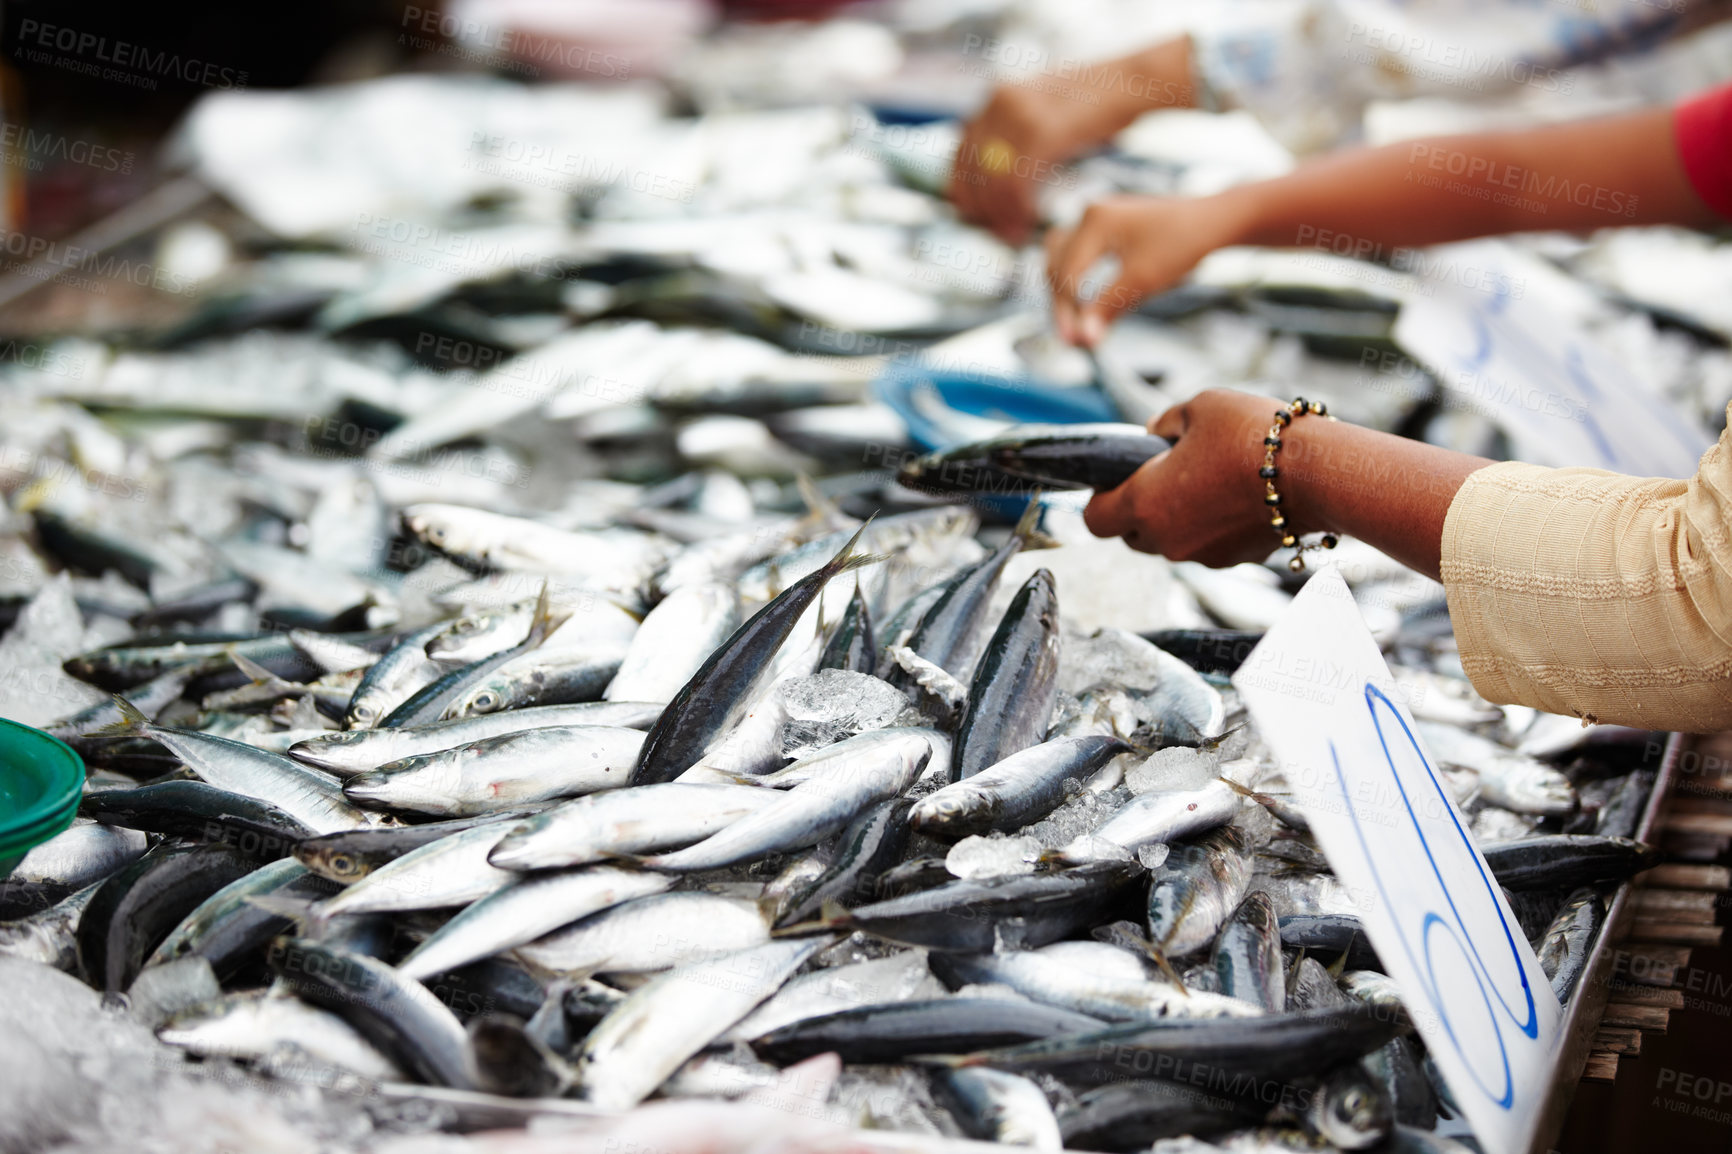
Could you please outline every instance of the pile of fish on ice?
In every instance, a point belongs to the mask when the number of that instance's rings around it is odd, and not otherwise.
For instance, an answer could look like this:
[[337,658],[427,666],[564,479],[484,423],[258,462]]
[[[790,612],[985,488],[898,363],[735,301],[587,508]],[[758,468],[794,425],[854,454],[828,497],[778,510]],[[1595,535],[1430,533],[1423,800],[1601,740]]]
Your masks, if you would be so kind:
[[[436,1087],[619,1110],[651,1098],[752,1098],[806,1070],[822,1116],[846,1124],[1055,1148],[1133,1149],[1190,1135],[1225,1149],[1442,1149],[1443,1087],[1267,752],[1223,676],[1288,605],[1292,579],[1259,566],[1211,571],[1089,539],[1070,504],[942,501],[892,483],[910,448],[906,424],[869,386],[891,360],[1041,379],[1101,398],[1095,365],[1051,341],[1021,295],[1024,259],[946,216],[929,172],[832,108],[665,119],[636,95],[418,79],[269,100],[272,116],[248,122],[247,97],[207,101],[190,132],[205,175],[286,244],[238,240],[202,314],[148,345],[67,341],[31,368],[11,367],[0,403],[0,711],[75,744],[91,768],[78,824],[28,855],[0,891],[0,949],[126,996],[172,1047],[288,1080],[426,1087],[432,1126],[482,1098],[434,1098]],[[1482,701],[1461,676],[1439,587],[1350,542],[1340,560],[1559,996],[1570,996],[1616,884],[1650,859],[1631,835],[1654,780],[1626,735]],[[1282,285],[1261,265],[1240,284],[1188,290],[1121,326],[1113,398],[1124,416],[1214,382],[1324,397],[1344,416],[1484,449],[1498,434],[1482,415],[1442,407],[1424,374],[1385,372],[1390,303],[1356,286]],[[620,158],[603,179],[546,184],[475,161],[476,119],[590,134],[567,149]],[[916,384],[913,409],[950,441],[1001,433],[1005,423],[953,412]],[[286,178],[319,167],[297,144],[376,172],[348,183]],[[1716,404],[1711,360],[1678,360],[1677,379]],[[680,197],[646,195],[634,172],[684,173]],[[212,239],[186,225],[161,258]],[[1200,1095],[1180,1069],[1220,1073]]]

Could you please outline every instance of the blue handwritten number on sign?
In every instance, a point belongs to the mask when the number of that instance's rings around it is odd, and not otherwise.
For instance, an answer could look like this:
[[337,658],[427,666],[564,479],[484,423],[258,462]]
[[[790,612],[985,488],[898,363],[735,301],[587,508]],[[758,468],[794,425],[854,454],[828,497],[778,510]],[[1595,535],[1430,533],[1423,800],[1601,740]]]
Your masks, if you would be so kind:
[[[1479,1089],[1502,1108],[1510,1110],[1514,1101],[1513,1080],[1501,1022],[1492,1002],[1506,1020],[1530,1040],[1538,1037],[1538,1011],[1515,939],[1487,875],[1436,774],[1398,710],[1379,689],[1368,683],[1363,689],[1367,710],[1410,823],[1424,851],[1448,916],[1435,903],[1427,905],[1418,921],[1418,945],[1409,933],[1413,914],[1404,916],[1383,887],[1384,869],[1403,870],[1409,862],[1380,862],[1373,853],[1341,773],[1339,756],[1333,741],[1329,745],[1336,771],[1336,784],[1386,908],[1396,912],[1403,948],[1416,970],[1423,973],[1428,1000],[1464,1059]],[[1490,908],[1496,914],[1526,1005],[1520,1012],[1511,1006],[1464,923],[1454,894],[1439,865],[1439,855],[1471,861]],[[1473,1055],[1464,1050],[1454,1022],[1438,990],[1436,949],[1452,949],[1469,964],[1496,1041],[1502,1068],[1487,1084]],[[1423,781],[1416,782],[1416,789],[1429,789],[1454,829],[1453,837],[1435,847],[1420,824],[1403,773],[1412,771],[1414,762],[1424,773]],[[1399,725],[1405,745],[1392,752],[1384,722],[1385,715]],[[1478,893],[1472,889],[1463,899],[1478,901]]]

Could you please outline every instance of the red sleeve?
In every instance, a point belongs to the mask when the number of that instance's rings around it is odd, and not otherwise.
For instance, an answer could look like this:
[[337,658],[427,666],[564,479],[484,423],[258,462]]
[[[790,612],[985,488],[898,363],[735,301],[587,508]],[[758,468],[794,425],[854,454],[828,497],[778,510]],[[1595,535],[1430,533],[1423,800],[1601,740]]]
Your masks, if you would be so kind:
[[1681,160],[1690,183],[1703,202],[1721,216],[1732,220],[1732,83],[1709,90],[1680,103],[1674,112],[1674,132]]

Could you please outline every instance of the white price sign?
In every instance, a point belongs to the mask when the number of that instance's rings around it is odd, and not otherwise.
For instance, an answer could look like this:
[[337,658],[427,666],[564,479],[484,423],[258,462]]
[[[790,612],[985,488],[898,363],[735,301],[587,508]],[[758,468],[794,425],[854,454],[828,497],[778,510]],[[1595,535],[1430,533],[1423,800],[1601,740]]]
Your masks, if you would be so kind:
[[1232,679],[1282,768],[1330,866],[1357,901],[1367,936],[1399,988],[1415,1024],[1487,1154],[1518,1154],[1529,1145],[1555,1060],[1562,1010],[1434,763],[1422,746],[1399,690],[1341,575],[1331,568],[1312,577]]

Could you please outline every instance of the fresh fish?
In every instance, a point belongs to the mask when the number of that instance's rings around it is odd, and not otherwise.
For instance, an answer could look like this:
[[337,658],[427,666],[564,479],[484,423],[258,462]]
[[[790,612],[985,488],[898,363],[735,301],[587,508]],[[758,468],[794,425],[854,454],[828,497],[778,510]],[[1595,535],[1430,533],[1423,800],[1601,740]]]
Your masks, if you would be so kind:
[[1223,826],[1194,843],[1174,847],[1164,863],[1154,872],[1148,899],[1148,921],[1151,944],[1167,957],[1182,957],[1208,944],[1245,895],[1253,871],[1250,855],[1245,852],[1243,839],[1233,826]]
[[1586,885],[1619,883],[1656,863],[1659,857],[1653,847],[1630,839],[1589,835],[1546,834],[1483,846],[1481,851],[1500,885],[1512,890],[1563,889]]
[[860,588],[857,584],[841,619],[831,634],[818,663],[818,669],[838,669],[868,674],[873,673],[877,665],[878,652],[869,608]]
[[429,642],[444,632],[449,622],[439,622],[407,634],[367,669],[349,702],[344,719],[347,728],[353,730],[370,729],[392,713],[400,704],[440,676],[440,667],[427,656],[426,647]]
[[[192,676],[189,669],[173,668],[130,689],[124,696],[140,712],[153,717],[181,696]],[[114,726],[124,719],[113,699],[107,699],[51,725],[43,727],[45,732],[63,740],[88,735]]]
[[389,911],[419,910],[464,905],[487,896],[515,880],[517,875],[490,865],[486,857],[506,829],[501,823],[485,823],[441,837],[378,867],[336,895],[312,906],[308,912],[314,925],[320,927],[339,915]]
[[1326,914],[1322,915],[1291,915],[1279,917],[1278,921],[1283,947],[1303,949],[1309,953],[1333,962],[1344,957],[1347,968],[1353,970],[1382,970],[1382,965],[1365,932],[1363,925],[1356,916]]
[[165,844],[146,854],[103,882],[85,909],[77,930],[77,951],[80,969],[89,981],[110,992],[125,991],[157,945],[198,906],[222,888],[252,872],[260,863],[232,847],[221,845],[182,847]]
[[681,872],[712,869],[762,857],[769,853],[811,845],[843,827],[866,808],[906,791],[932,757],[932,746],[921,730],[885,729],[864,734],[823,750],[812,760],[823,759],[823,767],[784,794],[778,803],[759,809],[689,848],[644,858],[642,864],[651,868]]
[[1034,948],[1056,940],[1090,922],[1118,904],[1121,890],[1141,872],[1135,865],[1117,862],[1092,864],[1065,871],[984,881],[959,880],[931,889],[867,905],[819,923],[821,927],[861,931],[902,944],[949,952],[978,953],[1000,948]]
[[232,792],[195,780],[176,780],[128,789],[116,789],[87,794],[80,804],[80,813],[105,825],[192,840],[229,843],[262,860],[288,854],[302,840],[313,836],[313,830],[275,806],[246,795]]
[[987,439],[924,455],[902,466],[896,475],[900,485],[930,493],[968,493],[1021,494],[1037,489],[1114,489],[1130,477],[1140,466],[1169,447],[1168,442],[1132,424],[1085,424],[1081,425],[1017,425]]
[[1346,1151],[1364,1150],[1382,1143],[1395,1124],[1393,1104],[1385,1088],[1357,1063],[1348,1063],[1340,1066],[1328,1074],[1312,1097],[1307,1120],[1312,1130],[1338,1149]]
[[312,899],[329,896],[338,888],[333,882],[312,874],[296,860],[284,858],[256,869],[212,894],[177,925],[145,961],[146,968],[167,963],[190,953],[206,959],[219,977],[227,977],[243,959],[292,927],[291,922],[251,902],[254,897],[273,894]]
[[1654,771],[1636,770],[1625,776],[1611,796],[1601,807],[1593,831],[1597,835],[1605,837],[1634,837],[1646,809],[1656,777]]
[[964,1052],[1104,1028],[1105,1022],[1087,1015],[1017,999],[954,996],[922,1001],[906,1001],[867,1006],[802,1020],[766,1033],[750,1042],[754,1051],[767,1061],[784,1066],[821,1053],[835,1052],[847,1063],[895,1063],[911,1055]]
[[880,877],[876,887],[878,900],[884,900],[930,889],[955,881],[955,876],[949,870],[945,859],[941,857],[921,857],[911,859],[886,871]]
[[[1042,506],[1031,501],[1009,538],[984,560],[945,582],[943,592],[923,614],[906,643],[907,648],[959,680],[969,678],[979,658],[986,633],[987,610],[1001,574],[1011,558],[1026,549],[1049,548],[1057,543],[1037,529]],[[907,679],[891,677],[892,683],[901,683]]]
[[644,973],[659,971],[723,953],[746,949],[769,941],[769,922],[758,902],[695,891],[668,893],[628,902],[599,913],[517,949],[516,956],[538,969],[561,974]]
[[795,1022],[865,1006],[937,995],[943,991],[928,969],[926,951],[906,950],[873,960],[810,970],[797,976],[729,1032],[724,1040],[748,1041]]
[[675,697],[650,731],[629,784],[639,785],[670,781],[698,762],[713,743],[731,730],[765,678],[773,658],[813,600],[831,578],[879,561],[880,557],[855,553],[862,528],[826,563],[786,588],[715,650]]
[[294,743],[287,752],[296,759],[345,777],[373,770],[386,763],[454,748],[470,742],[538,728],[595,725],[647,729],[662,712],[662,704],[618,701],[552,705],[434,722],[421,726],[326,733]]
[[295,858],[315,874],[346,885],[352,884],[384,865],[448,835],[489,823],[503,823],[502,830],[526,815],[527,811],[479,814],[469,817],[410,825],[384,825],[305,838],[292,848]]
[[532,941],[580,919],[620,903],[662,892],[673,883],[670,878],[643,871],[607,866],[591,866],[562,871],[540,873],[517,880],[468,906],[413,950],[396,968],[407,977],[427,978]]
[[64,971],[74,971],[77,966],[77,930],[85,910],[101,885],[99,880],[46,908],[22,917],[0,923],[0,956],[21,958]]
[[549,604],[547,586],[544,584],[527,633],[518,644],[444,674],[410,696],[377,723],[382,729],[426,725],[446,718],[447,712],[494,672],[519,657],[540,647],[562,618],[556,618]]
[[1478,775],[1480,797],[1513,812],[1549,816],[1569,815],[1577,808],[1576,791],[1564,775],[1544,763],[1452,725],[1421,721],[1416,723],[1418,735],[1439,763],[1473,771]]
[[1567,1002],[1585,970],[1590,954],[1606,918],[1606,904],[1594,887],[1582,887],[1571,894],[1537,943],[1536,949],[1542,969],[1551,982],[1553,991],[1561,1002]]
[[1207,1081],[1202,1087],[1167,1080],[1133,1079],[1117,1081],[1079,1095],[1074,1105],[1060,1113],[1057,1120],[1066,1146],[1085,1150],[1128,1151],[1144,1149],[1162,1140],[1190,1135],[1206,1137],[1262,1122],[1269,1108],[1252,1096],[1238,1096],[1212,1091]]
[[775,992],[809,957],[832,942],[829,936],[773,942],[679,967],[643,985],[590,1032],[576,1058],[581,1096],[594,1105],[615,1110],[634,1106],[664,1082],[677,1068]]
[[1169,629],[1146,633],[1141,635],[1166,652],[1178,657],[1198,672],[1230,674],[1236,671],[1263,637],[1262,632],[1222,629]]
[[955,840],[966,835],[1019,829],[1047,815],[1066,799],[1068,783],[1079,785],[1114,757],[1132,748],[1115,736],[1086,736],[1053,739],[1017,752],[967,778],[945,786],[919,800],[909,819],[921,833],[944,840]]
[[202,780],[219,788],[252,797],[276,807],[314,832],[321,833],[364,825],[369,818],[345,799],[341,788],[331,777],[287,757],[255,748],[240,742],[187,729],[157,726],[122,699],[116,699],[126,720],[122,732],[149,737],[167,748]]
[[1030,577],[1012,600],[986,648],[970,683],[966,708],[959,723],[952,780],[964,780],[1039,741],[1046,732],[1056,699],[1060,649],[1057,599],[1052,574],[1043,568]]
[[472,685],[447,707],[443,720],[532,707],[593,702],[601,697],[617,673],[626,648],[620,642],[604,642],[591,647],[567,647],[554,650],[543,649],[522,654]]
[[1285,1004],[1285,974],[1280,934],[1272,901],[1265,892],[1255,891],[1248,895],[1227,919],[1215,941],[1211,959],[1221,994],[1254,1003],[1271,1013],[1281,1013]]
[[[174,635],[173,641],[117,645],[80,654],[64,661],[65,673],[116,693],[175,670],[195,678],[232,671],[234,654],[239,653],[280,676],[293,680],[319,676],[322,670],[297,650],[284,633],[273,632],[262,634],[203,636]],[[380,646],[389,642],[389,633],[335,633],[338,639],[365,646]]]
[[1166,982],[1149,980],[1138,957],[1119,947],[1099,942],[1065,941],[1037,949],[973,955],[933,954],[929,963],[934,973],[951,986],[999,984],[1035,1001],[1086,1014],[1111,1022],[1149,1021],[1169,1017],[1251,1017],[1261,1012],[1254,1002],[1203,991],[1186,991]]
[[273,970],[297,996],[339,1015],[392,1061],[433,1084],[460,1089],[475,1088],[468,1068],[466,1035],[457,1018],[433,992],[380,961],[300,938],[284,937],[273,942],[268,959]]
[[540,728],[473,741],[453,749],[402,759],[348,779],[342,789],[350,799],[371,806],[438,815],[466,816],[624,786],[646,736],[642,731],[611,726],[569,726]]
[[6,878],[0,878],[0,917],[13,918],[44,911],[72,893],[111,876],[146,853],[150,842],[142,833],[86,821],[76,821],[70,827],[25,853]]
[[1119,860],[1145,846],[1188,839],[1230,822],[1241,806],[1240,795],[1223,781],[1215,780],[1199,789],[1144,793],[1131,800],[1092,832],[1078,837],[1055,853],[1055,860],[1075,864],[1097,860]]
[[159,1040],[202,1056],[261,1061],[287,1050],[303,1052],[314,1059],[377,1081],[402,1081],[405,1076],[400,1067],[339,1016],[313,1006],[282,990],[248,990],[227,994],[217,1000],[177,1014],[156,1033]]
[[717,648],[727,640],[739,626],[739,598],[733,587],[719,581],[682,587],[671,592],[645,617],[605,694],[608,700],[633,701],[671,701]]
[[288,637],[294,647],[313,661],[327,674],[333,674],[368,670],[381,659],[381,654],[328,635],[309,630],[291,630]]
[[942,1063],[963,1068],[986,1066],[1010,1072],[1045,1072],[1073,1086],[1102,1085],[1141,1075],[1184,1081],[1202,1068],[1215,1077],[1284,1080],[1310,1076],[1344,1062],[1354,1061],[1386,1044],[1402,1028],[1367,1009],[1344,1009],[1319,1013],[1285,1014],[1223,1019],[1169,1019],[1153,1024],[1129,1024],[1089,1033],[976,1053]]
[[597,793],[567,801],[512,826],[488,857],[495,866],[513,870],[539,870],[587,864],[622,855],[638,855],[683,847],[702,840],[741,818],[778,802],[780,794],[757,786],[691,783],[665,783]]
[[790,888],[780,903],[776,925],[794,924],[818,917],[829,903],[847,905],[875,897],[880,876],[903,857],[912,832],[908,814],[915,803],[904,797],[896,797],[878,803],[854,818],[838,837],[833,858],[809,880]]
[[1437,1096],[1423,1070],[1417,1052],[1417,1046],[1413,1038],[1398,1037],[1362,1060],[1366,1071],[1381,1084],[1392,1106],[1395,1123],[1429,1130],[1436,1128],[1438,1108]]
[[616,588],[634,584],[660,561],[662,546],[650,535],[626,531],[588,532],[563,530],[529,519],[456,505],[423,504],[406,507],[402,513],[404,528],[443,553],[490,567],[517,572],[596,579]]
[[979,1140],[1049,1150],[1060,1150],[1064,1143],[1058,1123],[1044,1093],[1035,1083],[1021,1076],[981,1067],[962,1069],[939,1069],[931,1072],[929,1081],[936,1100],[948,1111],[966,1135]]

